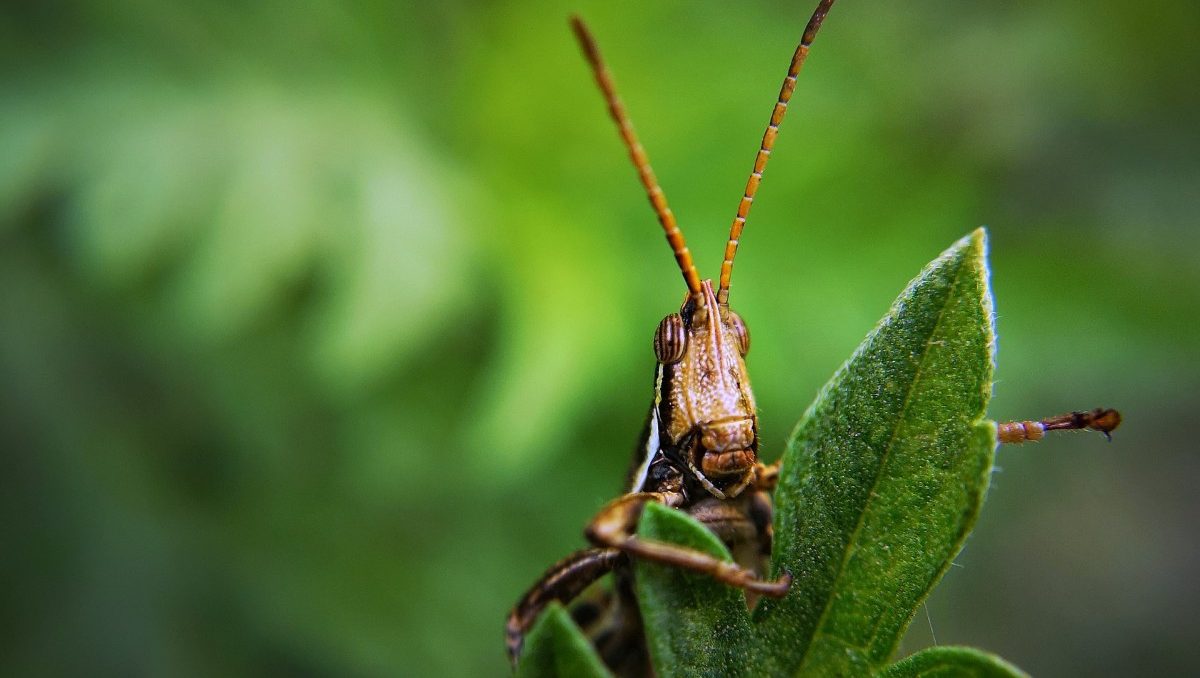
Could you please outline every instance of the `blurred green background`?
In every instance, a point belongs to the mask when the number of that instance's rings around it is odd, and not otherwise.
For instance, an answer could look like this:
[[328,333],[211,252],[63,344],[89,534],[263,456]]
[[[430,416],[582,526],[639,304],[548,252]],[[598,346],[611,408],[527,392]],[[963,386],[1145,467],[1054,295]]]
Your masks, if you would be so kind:
[[[0,572],[0,673],[7,675],[505,675],[501,625],[508,608],[546,566],[582,544],[581,526],[617,492],[651,394],[653,327],[683,296],[678,273],[565,22],[577,10],[589,20],[704,274],[715,275],[729,224],[788,60],[814,2],[725,3],[543,2],[9,2],[0,12]],[[818,389],[923,265],[976,225],[989,225],[1000,344],[993,417],[1024,418],[1098,405],[1121,407],[1127,420],[1111,445],[1089,434],[1003,451],[980,526],[904,642],[903,653],[935,642],[979,644],[1040,675],[1183,675],[1200,662],[1196,413],[1200,407],[1200,87],[1200,11],[1193,2],[843,2],[836,5],[811,55],[744,237],[731,299],[754,333],[750,360],[769,460]]]

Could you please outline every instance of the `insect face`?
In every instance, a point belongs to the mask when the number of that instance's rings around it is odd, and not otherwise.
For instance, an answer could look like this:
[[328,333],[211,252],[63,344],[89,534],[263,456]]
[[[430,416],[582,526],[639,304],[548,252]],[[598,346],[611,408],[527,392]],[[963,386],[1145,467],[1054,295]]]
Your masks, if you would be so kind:
[[740,316],[718,303],[710,280],[703,283],[699,302],[689,294],[678,316],[668,316],[656,336],[656,345],[671,349],[671,356],[679,355],[676,361],[663,361],[663,350],[659,354],[655,416],[658,426],[660,448],[666,457],[709,493],[719,498],[733,497],[741,492],[753,478],[758,446],[756,410],[744,359],[749,337]]

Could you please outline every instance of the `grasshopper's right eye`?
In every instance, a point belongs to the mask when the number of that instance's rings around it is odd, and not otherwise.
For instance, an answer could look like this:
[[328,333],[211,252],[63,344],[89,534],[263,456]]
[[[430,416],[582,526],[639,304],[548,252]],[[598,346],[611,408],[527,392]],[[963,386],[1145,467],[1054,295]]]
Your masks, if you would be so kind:
[[736,313],[732,311],[727,311],[727,321],[732,330],[737,341],[739,352],[743,357],[747,356],[750,345],[750,339],[748,329],[741,317]]
[[674,313],[664,317],[657,328],[654,339],[654,348],[657,359],[660,363],[669,364],[677,362],[682,358],[686,350],[687,334],[684,322],[680,314]]

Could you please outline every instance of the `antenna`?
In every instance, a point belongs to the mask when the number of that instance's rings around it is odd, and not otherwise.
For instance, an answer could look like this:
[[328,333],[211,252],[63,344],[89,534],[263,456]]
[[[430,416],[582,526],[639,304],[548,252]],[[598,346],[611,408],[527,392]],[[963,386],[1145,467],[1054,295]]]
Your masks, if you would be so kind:
[[583,21],[574,15],[571,19],[571,25],[592,68],[597,82],[605,97],[610,113],[627,148],[651,203],[665,234],[687,286],[698,308],[703,308],[703,298],[701,282],[688,247],[650,165],[645,150],[637,138],[632,125],[617,94],[610,74],[602,59],[595,41]]
[[771,152],[778,130],[796,85],[796,80],[818,31],[835,0],[821,0],[809,21],[792,59],[755,159],[753,168],[733,221],[721,268],[717,299],[720,306],[727,306],[733,262],[745,222]]

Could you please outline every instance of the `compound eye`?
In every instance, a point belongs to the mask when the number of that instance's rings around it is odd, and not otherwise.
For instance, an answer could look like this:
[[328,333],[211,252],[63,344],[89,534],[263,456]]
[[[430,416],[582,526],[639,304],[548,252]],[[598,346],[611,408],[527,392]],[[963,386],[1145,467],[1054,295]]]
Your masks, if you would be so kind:
[[685,324],[681,316],[676,313],[665,316],[657,328],[654,339],[654,348],[657,359],[660,363],[667,364],[678,362],[684,355],[686,349],[687,335]]
[[738,314],[730,310],[726,312],[727,321],[737,341],[740,354],[744,357],[747,355],[750,345],[750,338],[747,326]]

